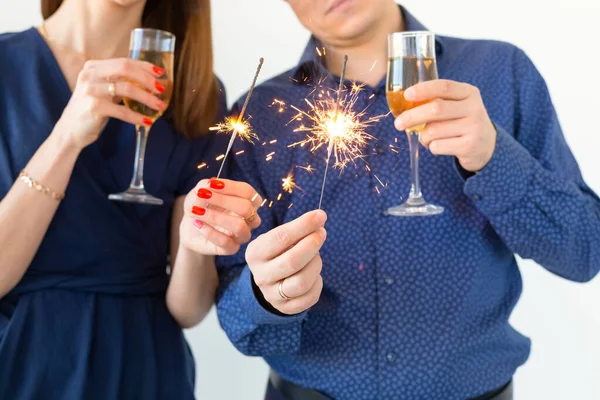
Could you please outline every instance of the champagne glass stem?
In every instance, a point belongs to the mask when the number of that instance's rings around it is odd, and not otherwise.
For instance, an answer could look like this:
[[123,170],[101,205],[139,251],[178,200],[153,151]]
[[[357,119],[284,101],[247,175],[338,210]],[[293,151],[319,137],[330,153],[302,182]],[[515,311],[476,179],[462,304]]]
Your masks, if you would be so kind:
[[410,154],[411,177],[412,181],[408,202],[412,205],[424,204],[423,196],[422,196],[419,178],[419,146],[420,132],[415,132],[407,131]]
[[137,135],[136,142],[136,147],[134,163],[134,170],[132,179],[130,187],[137,190],[144,190],[143,176],[144,168],[144,161],[147,141],[150,128],[145,126],[137,125],[136,128]]

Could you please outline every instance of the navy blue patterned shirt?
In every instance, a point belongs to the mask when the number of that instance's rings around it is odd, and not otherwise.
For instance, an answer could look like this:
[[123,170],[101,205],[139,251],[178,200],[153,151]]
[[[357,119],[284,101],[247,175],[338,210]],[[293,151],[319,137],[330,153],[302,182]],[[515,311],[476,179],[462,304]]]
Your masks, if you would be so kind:
[[[440,77],[478,86],[489,114],[497,129],[497,143],[491,162],[476,176],[463,173],[453,157],[435,156],[424,150],[420,159],[423,194],[428,201],[445,207],[444,214],[427,217],[391,217],[382,211],[403,201],[410,189],[409,153],[406,134],[395,130],[391,114],[367,131],[375,137],[366,151],[370,171],[360,162],[329,174],[322,206],[329,216],[326,226],[329,235],[322,249],[324,288],[319,302],[307,312],[293,316],[276,315],[261,305],[254,292],[251,273],[244,260],[244,248],[235,256],[218,258],[221,286],[218,303],[219,320],[233,344],[246,355],[263,357],[282,377],[340,400],[373,399],[464,399],[480,395],[505,384],[528,358],[531,341],[511,327],[508,320],[523,287],[515,256],[532,259],[556,275],[582,283],[593,278],[600,268],[600,200],[583,180],[578,165],[564,139],[546,84],[528,57],[513,45],[496,41],[468,40],[437,36],[436,50]],[[250,121],[261,140],[254,145],[238,141],[230,178],[248,181],[268,200],[259,212],[264,221],[255,236],[318,207],[326,154],[326,145],[313,154],[305,147],[287,147],[302,138],[290,104],[306,110],[305,99],[325,70],[315,48],[319,44],[312,38],[299,65],[257,87],[249,106]],[[375,87],[366,87],[356,104],[357,111],[367,107],[370,115],[387,114],[384,80]],[[292,172],[298,187],[290,194],[282,189],[282,178]],[[407,30],[426,29],[403,9]],[[335,77],[329,77],[325,83],[335,88]],[[271,105],[274,99],[283,101],[287,106]],[[316,168],[312,173],[301,167]]]

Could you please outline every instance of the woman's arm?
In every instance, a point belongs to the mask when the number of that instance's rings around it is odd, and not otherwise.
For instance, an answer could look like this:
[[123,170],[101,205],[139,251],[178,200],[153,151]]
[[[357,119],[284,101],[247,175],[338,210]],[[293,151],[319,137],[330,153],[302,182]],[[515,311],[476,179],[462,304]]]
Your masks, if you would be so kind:
[[210,256],[196,253],[180,245],[180,225],[184,216],[184,207],[185,197],[176,198],[173,210],[171,232],[171,278],[166,297],[167,305],[172,315],[182,328],[190,328],[201,322],[210,310],[214,302],[218,281],[214,260],[214,256]]
[[[7,194],[0,202],[0,298],[6,295],[21,279],[36,253],[59,205],[59,201],[30,187],[21,180],[17,180]],[[64,193],[80,150],[71,142],[58,125],[54,131],[36,152],[25,168],[26,173],[45,187],[59,194]]]
[[203,180],[184,198],[177,198],[174,207],[171,231],[171,248],[172,262],[171,281],[167,290],[166,299],[167,305],[173,317],[184,328],[189,328],[199,323],[206,315],[214,303],[218,284],[218,277],[214,261],[214,255],[231,255],[236,253],[242,244],[250,240],[251,230],[257,228],[262,222],[256,211],[263,200],[251,186],[245,183],[228,180]]
[[[151,63],[123,58],[93,61],[88,61],[78,76],[77,82],[71,98],[49,137],[38,149],[25,168],[27,174],[43,186],[59,194],[64,193],[76,161],[82,149],[95,141],[103,130],[109,118],[116,118],[134,125],[152,123],[144,116],[114,102],[115,98],[127,96],[133,98],[150,107],[164,109],[167,105],[154,96],[159,93],[155,84],[164,71],[156,70]],[[38,191],[18,180],[0,202],[0,298],[6,295],[21,279],[36,253],[60,202]],[[122,77],[124,81],[110,83],[109,78]],[[139,82],[147,91],[130,82]]]

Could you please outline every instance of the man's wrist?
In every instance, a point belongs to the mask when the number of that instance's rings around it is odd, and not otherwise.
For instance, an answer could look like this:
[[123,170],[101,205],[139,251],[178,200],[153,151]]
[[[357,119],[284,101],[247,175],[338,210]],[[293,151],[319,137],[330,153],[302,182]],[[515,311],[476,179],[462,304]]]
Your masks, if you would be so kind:
[[248,318],[254,323],[260,325],[285,325],[303,321],[306,316],[307,310],[299,314],[291,315],[284,314],[278,311],[264,299],[260,290],[255,284],[250,269],[246,266],[242,272],[238,281],[239,289],[239,298],[240,306],[247,311]]

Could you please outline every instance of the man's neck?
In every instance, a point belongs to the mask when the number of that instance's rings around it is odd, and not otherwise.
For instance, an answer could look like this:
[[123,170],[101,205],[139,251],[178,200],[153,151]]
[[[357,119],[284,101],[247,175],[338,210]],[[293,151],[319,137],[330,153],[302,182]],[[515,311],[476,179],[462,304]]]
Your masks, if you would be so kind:
[[51,40],[61,45],[83,54],[90,58],[102,58],[125,57],[128,53],[130,30],[141,26],[141,19],[145,3],[145,1],[130,7],[120,6],[105,0],[65,0],[58,10],[45,22],[45,27]]
[[394,10],[383,14],[389,16],[372,30],[366,33],[351,44],[347,46],[342,46],[328,47],[325,59],[327,67],[330,72],[339,76],[341,72],[344,56],[348,54],[348,60],[345,77],[350,80],[354,81],[363,82],[373,87],[377,85],[386,74],[387,62],[387,35],[392,32],[404,31],[404,22],[399,7],[393,3]]

